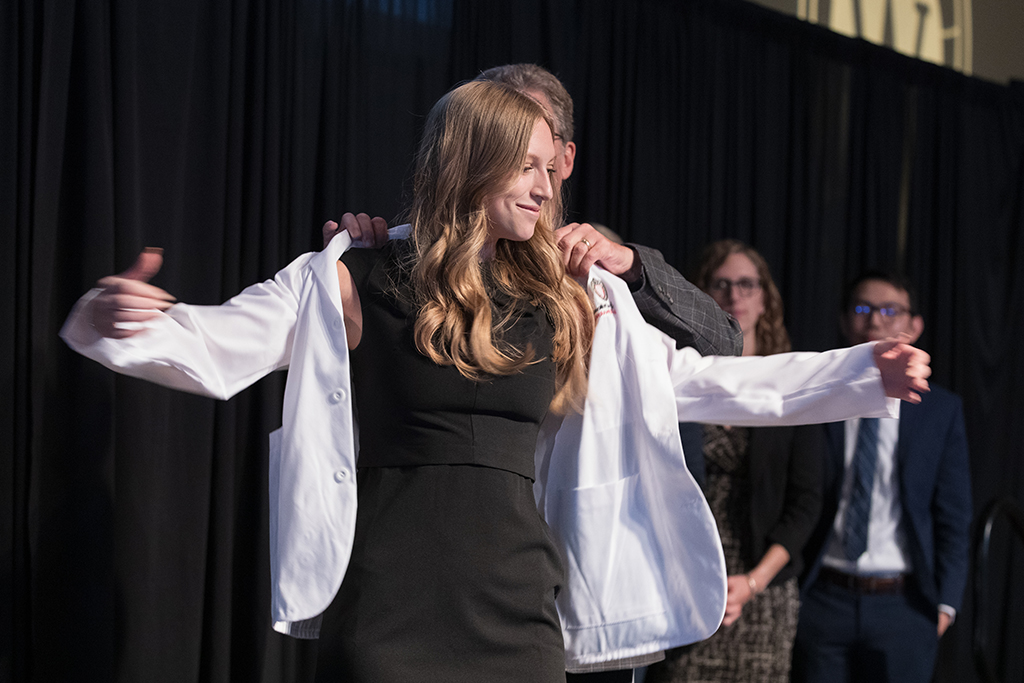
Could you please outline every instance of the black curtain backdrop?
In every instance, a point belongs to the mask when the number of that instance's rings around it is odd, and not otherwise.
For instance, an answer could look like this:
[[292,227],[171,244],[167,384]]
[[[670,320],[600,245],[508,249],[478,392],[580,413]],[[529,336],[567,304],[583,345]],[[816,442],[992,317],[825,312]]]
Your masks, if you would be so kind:
[[[67,350],[56,334],[75,299],[99,277],[127,268],[144,245],[165,247],[165,266],[154,282],[191,303],[218,303],[320,244],[320,225],[349,209],[397,217],[407,197],[412,155],[425,112],[451,85],[495,64],[536,60],[561,76],[575,99],[579,151],[569,204],[573,218],[604,222],[629,239],[657,247],[684,270],[708,241],[730,235],[750,242],[768,258],[786,300],[788,325],[797,348],[822,349],[838,345],[837,308],[843,282],[867,266],[903,267],[919,283],[926,330],[920,344],[932,354],[936,380],[965,396],[977,510],[999,495],[1024,501],[1022,364],[1024,331],[1024,88],[995,86],[739,2],[706,0],[520,0],[510,4],[462,0],[177,0],[161,4],[114,0],[16,0],[0,3],[0,306],[0,444],[0,681],[300,682],[310,680],[312,648],[270,631],[265,436],[279,425],[283,376],[270,377],[226,403],[197,398],[115,375]],[[998,543],[994,653],[1008,681],[1021,676],[1022,555]],[[974,611],[970,597],[941,647],[938,681],[974,681],[969,639]]]

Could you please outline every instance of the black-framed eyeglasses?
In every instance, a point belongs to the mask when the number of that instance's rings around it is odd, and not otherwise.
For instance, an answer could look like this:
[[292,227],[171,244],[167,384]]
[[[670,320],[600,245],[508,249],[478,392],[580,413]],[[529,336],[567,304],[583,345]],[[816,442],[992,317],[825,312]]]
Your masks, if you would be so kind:
[[713,294],[725,294],[731,290],[735,290],[737,296],[741,298],[748,298],[761,289],[761,283],[759,279],[745,278],[741,278],[737,280],[732,280],[721,278],[710,282],[709,291]]
[[852,306],[851,313],[856,317],[870,318],[875,312],[879,313],[883,320],[891,320],[911,312],[908,308],[896,303],[884,303],[878,306],[865,302],[857,302]]

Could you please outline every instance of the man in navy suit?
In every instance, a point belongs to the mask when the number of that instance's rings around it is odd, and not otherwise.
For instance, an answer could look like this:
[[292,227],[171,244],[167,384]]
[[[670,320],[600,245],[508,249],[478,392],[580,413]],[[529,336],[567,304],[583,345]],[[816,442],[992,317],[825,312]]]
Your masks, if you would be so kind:
[[[959,608],[967,577],[969,534],[972,511],[968,454],[960,397],[935,385],[919,404],[902,402],[900,419],[856,420],[828,425],[828,452],[825,464],[825,492],[821,519],[805,551],[807,571],[802,580],[800,618],[794,650],[793,682],[892,681],[900,683],[931,680],[939,639],[952,622]],[[907,333],[912,344],[923,332],[923,320],[914,307],[913,290],[904,279],[876,271],[861,276],[849,288],[840,324],[851,345]]]

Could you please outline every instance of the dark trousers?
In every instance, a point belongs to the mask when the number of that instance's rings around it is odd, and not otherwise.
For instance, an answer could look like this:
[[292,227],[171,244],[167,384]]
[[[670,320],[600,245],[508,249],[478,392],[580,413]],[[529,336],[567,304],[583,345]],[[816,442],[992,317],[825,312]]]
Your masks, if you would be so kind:
[[910,580],[904,593],[867,595],[818,580],[803,596],[793,654],[792,683],[851,683],[861,681],[873,683],[927,683],[931,681],[937,650],[937,609],[931,606]]

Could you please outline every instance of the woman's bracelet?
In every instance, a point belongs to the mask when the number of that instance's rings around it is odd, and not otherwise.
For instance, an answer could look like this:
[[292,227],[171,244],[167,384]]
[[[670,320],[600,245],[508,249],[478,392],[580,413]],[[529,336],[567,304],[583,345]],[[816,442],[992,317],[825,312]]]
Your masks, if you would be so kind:
[[746,576],[746,579],[751,592],[751,595],[754,596],[758,594],[758,588],[756,580],[754,579],[752,575],[748,573]]

